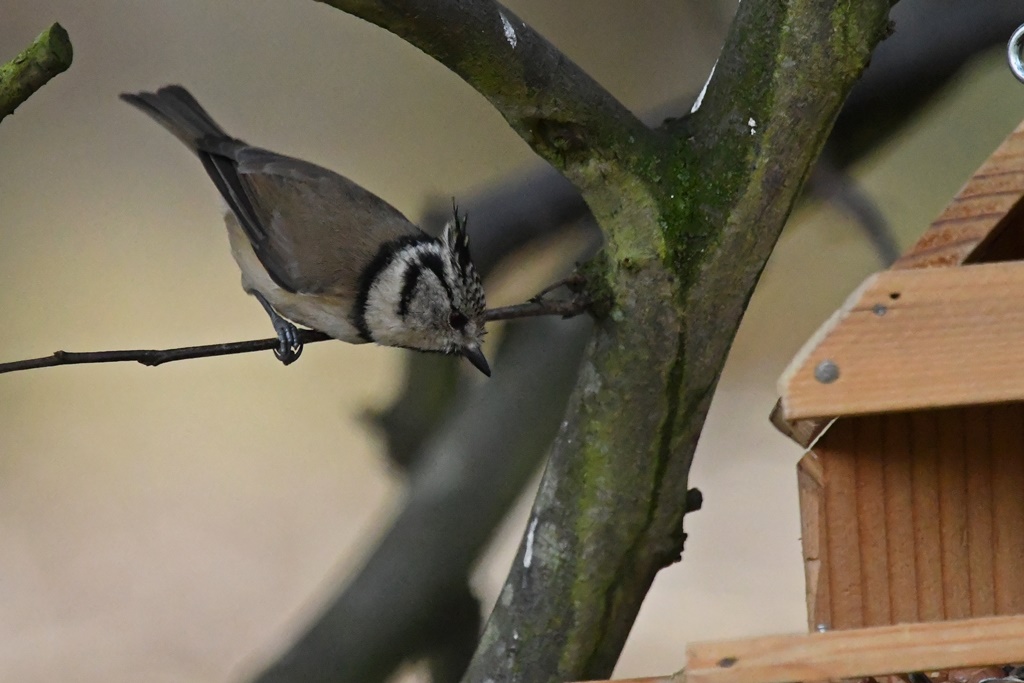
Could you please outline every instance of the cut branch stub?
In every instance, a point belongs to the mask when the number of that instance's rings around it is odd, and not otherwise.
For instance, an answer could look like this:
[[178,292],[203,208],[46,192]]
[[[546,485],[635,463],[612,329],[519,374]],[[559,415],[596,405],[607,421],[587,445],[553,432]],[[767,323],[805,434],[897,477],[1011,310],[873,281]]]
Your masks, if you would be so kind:
[[68,69],[72,61],[73,53],[72,47],[68,34],[60,24],[55,23],[45,31],[25,50],[11,61],[0,66],[0,120],[13,113],[15,109],[55,76]]

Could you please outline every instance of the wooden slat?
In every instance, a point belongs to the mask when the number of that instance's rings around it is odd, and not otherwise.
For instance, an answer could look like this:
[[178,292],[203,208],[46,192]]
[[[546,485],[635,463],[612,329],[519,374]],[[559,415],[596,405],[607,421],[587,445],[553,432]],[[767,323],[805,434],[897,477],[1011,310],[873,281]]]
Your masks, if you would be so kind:
[[809,628],[813,631],[820,625],[831,629],[831,610],[828,586],[829,567],[827,553],[827,538],[825,520],[823,483],[823,470],[817,454],[812,451],[803,456],[797,466],[798,489],[801,521],[801,537],[804,559],[806,596]]
[[[867,280],[803,348],[779,381],[783,415],[787,421],[913,409],[1024,400],[1024,262],[1008,262],[947,268],[879,272]],[[838,379],[826,384],[815,378],[815,368],[828,359],[839,367]]]
[[1024,617],[1015,616],[900,625],[786,636],[771,636],[731,641],[692,643],[687,650],[686,683],[779,683],[833,679],[846,679],[1024,661]]
[[884,515],[887,538],[886,554],[888,561],[891,608],[891,623],[919,621],[917,595],[916,546],[925,540],[916,537],[914,527],[915,510],[913,504],[914,483],[912,477],[912,462],[910,448],[910,425],[906,414],[892,414],[875,418],[883,423],[884,444],[882,451],[874,456],[885,460],[885,508],[875,514]]
[[992,493],[994,544],[994,596],[996,613],[1006,614],[1024,611],[1024,578],[1020,569],[1024,560],[1024,464],[1024,403],[991,407],[991,443],[993,460]]
[[[856,431],[855,449],[843,456],[854,459],[856,473],[856,489],[854,497],[857,508],[857,532],[852,539],[856,544],[856,555],[860,565],[861,589],[863,596],[863,622],[859,624],[836,622],[832,627],[847,628],[858,625],[873,626],[893,623],[890,580],[892,576],[889,565],[892,558],[886,547],[891,544],[887,532],[889,514],[887,509],[888,489],[886,480],[890,462],[883,447],[883,417],[875,417],[849,421],[849,426]],[[831,458],[829,474],[833,462]],[[833,524],[831,517],[827,523]],[[912,544],[904,548],[913,548]]]
[[902,415],[909,423],[912,493],[915,571],[917,579],[916,595],[919,620],[936,621],[944,618],[941,552],[940,498],[943,494],[939,484],[938,467],[938,421],[947,411],[920,411]]
[[1024,191],[1024,123],[1022,123],[983,164],[913,247],[892,266],[899,269],[960,265],[968,261],[977,248],[996,234],[1006,217],[1021,201]]
[[940,508],[939,512],[941,565],[943,578],[943,594],[945,619],[965,618],[971,616],[970,581],[967,556],[968,552],[966,510],[968,505],[966,481],[967,477],[965,409],[938,412],[938,440]]
[[824,622],[831,627],[850,628],[864,626],[864,603],[861,563],[858,496],[856,480],[856,460],[845,456],[856,448],[856,425],[851,421],[837,422],[827,433],[825,441],[817,443],[815,450],[821,459],[825,474],[823,491],[828,563],[829,618]]
[[989,440],[989,417],[985,406],[966,409],[966,437],[964,441],[967,464],[967,553],[971,601],[971,617],[995,614],[993,579],[993,530],[994,522],[992,506],[992,455]]
[[809,448],[814,441],[826,430],[832,419],[817,419],[811,420],[787,421],[782,412],[781,399],[774,405],[769,417],[771,423],[783,434],[804,448]]

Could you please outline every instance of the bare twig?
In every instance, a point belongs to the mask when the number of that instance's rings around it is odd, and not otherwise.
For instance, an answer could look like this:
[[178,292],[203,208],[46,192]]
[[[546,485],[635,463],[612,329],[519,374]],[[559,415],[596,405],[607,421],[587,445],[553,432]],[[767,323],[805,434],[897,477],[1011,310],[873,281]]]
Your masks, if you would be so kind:
[[[119,362],[136,362],[151,367],[174,361],[235,354],[274,349],[281,343],[277,338],[264,339],[158,350],[124,350],[89,352],[79,352],[57,351],[49,356],[0,364],[0,374],[31,369],[64,365]],[[311,330],[299,330],[299,339],[302,344],[324,341],[331,338],[324,334]]]
[[73,55],[72,46],[67,33],[63,27],[56,23],[45,31],[25,50],[11,61],[0,66],[0,120],[13,113],[15,109],[51,79],[69,68]]
[[485,314],[487,321],[493,321],[550,315],[559,315],[564,318],[568,318],[583,314],[590,302],[588,298],[583,296],[575,296],[568,299],[541,299],[515,305],[490,309]]
[[[141,350],[119,350],[88,352],[72,352],[60,350],[48,356],[5,363],[0,363],[0,374],[32,369],[68,365],[119,362],[137,362],[145,366],[154,367],[170,362],[200,358],[230,355],[276,349],[281,342],[276,338],[263,339],[167,349]],[[485,312],[485,320],[489,322],[519,318],[552,315],[570,317],[584,313],[589,302],[585,297],[578,295],[570,299],[546,299],[492,309]],[[332,338],[316,330],[299,329],[299,341],[303,344],[325,341]]]

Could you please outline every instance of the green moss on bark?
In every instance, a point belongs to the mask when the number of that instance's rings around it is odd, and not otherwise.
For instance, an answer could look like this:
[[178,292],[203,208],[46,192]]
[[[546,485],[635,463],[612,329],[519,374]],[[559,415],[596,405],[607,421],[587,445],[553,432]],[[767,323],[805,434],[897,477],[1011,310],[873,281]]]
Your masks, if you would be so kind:
[[73,57],[72,46],[68,35],[64,28],[55,23],[45,31],[25,50],[11,61],[0,66],[0,120],[13,113],[15,109],[52,78],[69,68]]

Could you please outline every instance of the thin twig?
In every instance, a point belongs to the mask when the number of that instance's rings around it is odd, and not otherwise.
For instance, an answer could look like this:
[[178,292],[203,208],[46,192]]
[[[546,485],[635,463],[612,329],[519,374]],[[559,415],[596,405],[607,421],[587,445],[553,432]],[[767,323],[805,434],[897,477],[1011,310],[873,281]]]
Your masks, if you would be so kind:
[[[199,358],[238,354],[275,349],[281,343],[276,337],[254,340],[166,349],[136,350],[121,350],[86,352],[57,351],[48,356],[5,363],[0,363],[0,374],[32,369],[65,365],[120,362],[137,362],[143,365],[153,367],[169,362]],[[533,301],[522,304],[491,309],[485,312],[485,320],[489,322],[519,318],[552,315],[570,317],[581,314],[589,302],[581,295],[570,299],[544,300]],[[325,341],[332,338],[316,330],[299,329],[299,341],[303,344]]]
[[[263,339],[168,349],[156,350],[125,350],[86,352],[57,351],[49,356],[0,364],[0,374],[22,370],[63,365],[118,362],[134,362],[153,367],[169,362],[198,358],[236,354],[275,349],[281,342],[276,338]],[[323,333],[311,330],[299,330],[299,339],[302,344],[324,341],[331,338]]]
[[589,304],[589,299],[581,296],[576,296],[568,299],[542,299],[515,305],[490,309],[485,312],[485,320],[489,322],[528,317],[534,317],[548,315],[559,315],[565,318],[573,317],[584,312]]

